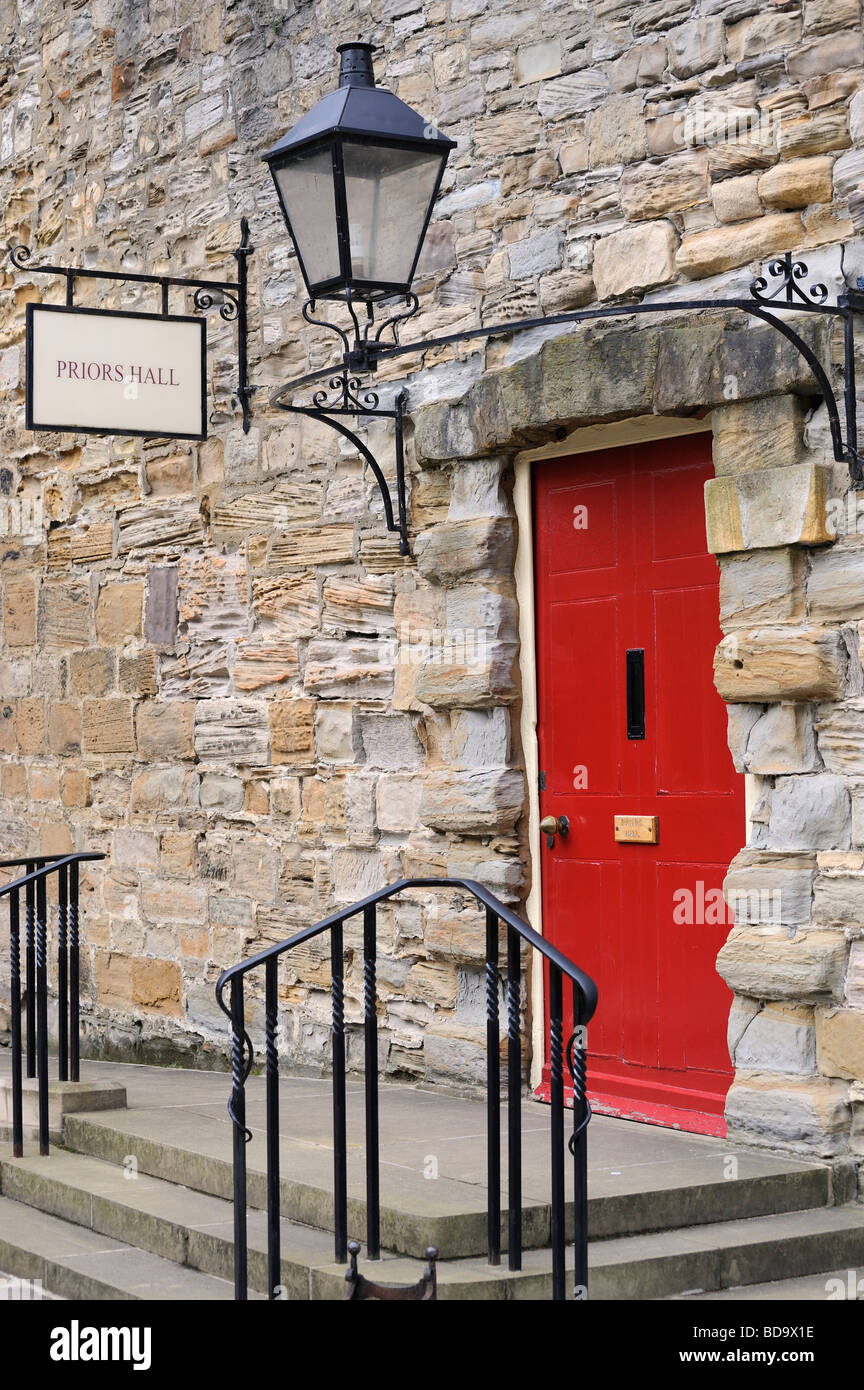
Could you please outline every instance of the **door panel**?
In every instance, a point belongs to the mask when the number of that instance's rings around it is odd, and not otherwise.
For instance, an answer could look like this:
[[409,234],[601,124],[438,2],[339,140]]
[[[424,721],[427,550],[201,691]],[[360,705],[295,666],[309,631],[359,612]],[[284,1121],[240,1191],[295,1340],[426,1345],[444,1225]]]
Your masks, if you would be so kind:
[[[727,865],[745,839],[744,780],[735,773],[727,747],[725,706],[712,686],[712,657],[719,638],[718,567],[706,548],[703,490],[712,471],[709,434],[538,463],[534,474],[540,767],[545,775],[540,814],[567,815],[571,833],[542,848],[544,933],[598,980],[601,1004],[589,1031],[589,1092],[599,1110],[723,1134],[723,1105],[731,1074],[725,1037],[730,995],[713,964],[731,923],[719,892]],[[627,737],[626,651],[644,651],[645,737]],[[614,815],[658,816],[658,844],[616,843]]]

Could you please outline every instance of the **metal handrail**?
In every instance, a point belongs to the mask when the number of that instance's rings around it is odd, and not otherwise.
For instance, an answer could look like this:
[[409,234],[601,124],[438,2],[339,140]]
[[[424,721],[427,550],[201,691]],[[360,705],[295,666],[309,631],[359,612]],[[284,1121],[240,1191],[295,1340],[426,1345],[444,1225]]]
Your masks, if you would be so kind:
[[105,853],[92,851],[57,855],[27,855],[21,858],[0,860],[0,869],[25,867],[27,873],[0,887],[0,898],[10,898],[10,996],[12,1120],[13,1157],[23,1156],[23,1069],[20,895],[23,889],[25,902],[26,1076],[38,1079],[38,1128],[40,1155],[49,1154],[47,982],[47,879],[56,873],[58,885],[58,1079],[80,1081],[80,998],[79,975],[80,926],[79,909],[79,866],[82,862],[106,859]]
[[[363,914],[367,1247],[371,1259],[380,1256],[380,1225],[377,1018],[377,904],[409,889],[452,889],[468,891],[485,909],[487,1144],[487,1240],[489,1264],[501,1264],[501,1224],[499,976],[499,923],[506,925],[508,1204],[508,1265],[513,1272],[522,1268],[522,1196],[521,1117],[522,1075],[520,989],[522,940],[541,954],[549,971],[549,1007],[552,1287],[554,1300],[565,1299],[564,1096],[564,1061],[570,1073],[573,1092],[573,1129],[568,1145],[574,1161],[575,1294],[587,1298],[587,1126],[592,1115],[586,1092],[585,1030],[597,1007],[597,987],[592,979],[482,885],[471,879],[416,878],[399,880],[223,971],[215,987],[217,1001],[232,1025],[232,1089],[228,1109],[233,1125],[234,1243],[235,1298],[248,1298],[247,1181],[245,1145],[252,1136],[246,1125],[245,1086],[255,1058],[245,1021],[244,981],[248,974],[262,965],[265,971],[266,1172],[269,1298],[281,1296],[278,1011],[278,961],[282,954],[329,931],[331,963],[335,1259],[345,1262],[348,1250],[346,1084],[343,927],[347,919]],[[564,1046],[563,979],[572,985],[572,1034]],[[230,1003],[223,995],[230,985]]]

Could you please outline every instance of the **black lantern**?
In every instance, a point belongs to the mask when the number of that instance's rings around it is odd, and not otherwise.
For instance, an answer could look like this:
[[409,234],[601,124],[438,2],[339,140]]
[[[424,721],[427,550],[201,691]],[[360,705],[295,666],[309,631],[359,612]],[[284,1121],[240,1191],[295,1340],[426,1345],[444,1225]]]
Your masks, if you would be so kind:
[[373,301],[408,293],[449,151],[456,145],[389,91],[375,86],[372,64],[373,44],[357,42],[340,45],[341,65],[338,89],[322,98],[264,157],[270,168],[310,298]]

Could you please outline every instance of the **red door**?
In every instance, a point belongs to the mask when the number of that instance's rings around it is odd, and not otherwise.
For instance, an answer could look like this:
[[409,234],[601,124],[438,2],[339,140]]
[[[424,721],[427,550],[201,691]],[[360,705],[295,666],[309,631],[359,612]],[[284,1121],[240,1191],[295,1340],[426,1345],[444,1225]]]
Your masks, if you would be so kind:
[[[731,921],[719,890],[729,862],[745,841],[744,779],[735,773],[727,745],[725,706],[712,685],[712,657],[719,638],[718,567],[706,548],[703,487],[713,474],[709,433],[538,463],[534,475],[541,815],[569,818],[569,833],[541,846],[544,933],[598,981],[600,1004],[589,1030],[589,1090],[596,1110],[711,1134],[725,1134],[724,1099],[731,1077],[726,1032],[731,995],[714,966]],[[656,817],[657,843],[619,842],[615,837],[614,817]]]

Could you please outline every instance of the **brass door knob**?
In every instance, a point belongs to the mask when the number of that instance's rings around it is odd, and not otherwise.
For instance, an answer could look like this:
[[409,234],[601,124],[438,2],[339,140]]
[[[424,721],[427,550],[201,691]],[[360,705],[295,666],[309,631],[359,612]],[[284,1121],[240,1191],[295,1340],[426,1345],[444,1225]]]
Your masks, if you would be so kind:
[[547,815],[541,819],[539,829],[546,837],[548,848],[553,849],[556,834],[565,837],[569,831],[569,820],[567,816],[556,817],[551,815]]

